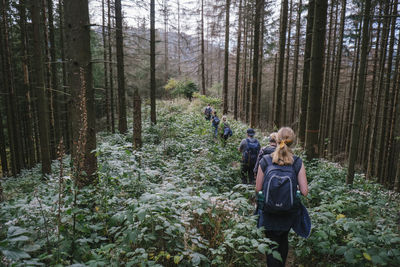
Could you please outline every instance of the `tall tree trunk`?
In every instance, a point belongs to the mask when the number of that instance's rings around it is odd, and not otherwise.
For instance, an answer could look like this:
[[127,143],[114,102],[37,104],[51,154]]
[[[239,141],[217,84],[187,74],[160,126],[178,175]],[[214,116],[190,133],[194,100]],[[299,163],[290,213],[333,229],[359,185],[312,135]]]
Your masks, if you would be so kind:
[[47,9],[46,0],[42,0],[42,22],[44,26],[43,29],[44,39],[45,63],[46,68],[44,72],[46,78],[45,83],[47,87],[47,91],[46,91],[49,103],[49,126],[50,148],[50,155],[51,159],[56,159],[56,146],[57,148],[56,141],[55,119],[54,104],[54,94],[52,82],[53,78],[51,63],[50,48],[48,44],[50,43],[49,36],[49,28],[47,16]]
[[308,159],[318,158],[320,153],[318,150],[319,126],[320,120],[322,87],[324,68],[323,64],[324,60],[324,45],[326,30],[327,0],[316,0],[315,4],[314,23],[313,28],[312,47],[310,73],[310,83],[308,101],[307,118],[306,129],[306,143],[305,148]]
[[285,49],[286,37],[286,33],[288,14],[288,0],[282,0],[280,22],[280,26],[279,49],[279,57],[278,70],[277,85],[275,101],[275,106],[274,125],[279,128],[283,122],[282,119],[282,102],[283,83],[284,61]]
[[253,69],[252,86],[251,103],[251,107],[250,126],[255,128],[257,124],[256,118],[257,108],[256,102],[257,103],[258,76],[259,61],[260,31],[260,20],[261,10],[263,6],[263,0],[257,0],[255,4],[254,30],[254,36],[253,59]]
[[381,184],[387,182],[387,177],[386,172],[389,166],[387,166],[389,146],[387,145],[391,142],[387,139],[389,138],[390,120],[389,116],[390,116],[389,108],[391,107],[391,99],[393,99],[393,94],[390,99],[390,91],[391,81],[393,78],[393,71],[392,67],[393,65],[394,43],[396,38],[395,34],[396,26],[397,12],[398,0],[393,1],[391,16],[392,21],[391,22],[390,38],[388,56],[387,71],[386,75],[385,92],[384,102],[383,109],[384,107],[382,121],[381,135],[379,157],[379,180]]
[[[274,75],[273,80],[272,97],[272,107],[270,117],[270,121],[273,122],[274,118],[274,111],[276,107],[276,98],[275,100],[276,92],[276,88],[277,72],[278,58],[278,54],[275,54],[274,63]],[[272,125],[271,125],[272,127],[274,126]]]
[[364,99],[365,87],[365,77],[367,56],[368,52],[369,40],[369,24],[371,4],[371,0],[366,0],[365,3],[364,16],[362,37],[361,58],[359,73],[359,80],[357,89],[356,94],[355,105],[355,109],[352,122],[352,126],[350,146],[350,150],[348,170],[346,178],[346,184],[352,184],[354,179],[354,172],[355,164],[358,152],[359,138],[361,126],[362,116],[362,112]]
[[42,65],[42,45],[43,43],[41,37],[41,21],[40,17],[41,5],[40,1],[31,1],[31,11],[33,30],[33,64],[35,75],[35,84],[36,92],[38,111],[38,126],[40,141],[40,147],[42,166],[42,173],[47,174],[51,173],[50,147],[49,138],[49,129],[48,127],[49,123],[48,102],[44,80],[44,75]]
[[3,117],[1,109],[0,110],[0,156],[1,168],[2,176],[4,177],[8,176],[8,164],[6,150],[6,142],[4,134],[3,119]]
[[228,84],[229,56],[229,28],[230,24],[229,22],[230,4],[230,0],[226,0],[226,11],[225,32],[225,40],[224,61],[224,70],[223,91],[223,114],[227,114],[228,112]]
[[134,109],[133,120],[134,118],[133,125],[133,138],[134,148],[137,150],[141,148],[142,146],[142,140],[141,136],[142,132],[142,121],[141,116],[142,118],[141,105],[141,99],[137,87],[134,91]]
[[336,118],[331,116],[331,108],[335,92],[334,91],[334,79],[336,54],[337,28],[338,13],[339,7],[337,3],[335,13],[335,25],[334,25],[332,45],[333,49],[331,57],[330,65],[329,82],[327,90],[328,94],[328,101],[326,111],[326,116],[324,126],[324,131],[323,136],[324,140],[328,138],[329,142],[330,143],[326,144],[323,141],[324,155],[328,150],[328,148],[329,144],[333,141],[329,138],[329,127],[331,124],[331,122]]
[[308,10],[306,32],[306,41],[304,55],[303,77],[302,81],[301,102],[300,114],[299,123],[299,129],[298,134],[299,142],[303,144],[305,143],[306,129],[307,113],[308,103],[309,85],[309,81],[311,61],[311,53],[313,30],[314,18],[315,0],[309,0],[308,6]]
[[67,53],[69,84],[71,92],[72,100],[71,114],[73,133],[74,146],[72,156],[74,163],[76,182],[78,186],[83,186],[96,183],[97,160],[94,151],[96,147],[95,115],[94,98],[94,89],[92,83],[92,66],[91,61],[89,17],[88,0],[69,0],[65,2],[65,14]]
[[[248,47],[248,41],[249,24],[250,19],[247,17],[249,16],[248,12],[246,12],[246,17],[244,25],[244,47],[243,51],[244,53],[243,58],[242,79],[242,95],[242,101],[241,116],[240,116],[242,121],[245,121],[246,117],[246,109],[247,105],[246,100],[247,100],[246,96],[247,80],[247,71],[248,63],[247,65]],[[248,7],[249,6],[245,5],[247,10],[246,11],[248,11]]]
[[[205,81],[205,64],[204,59],[205,61],[204,44],[204,0],[201,0],[201,78],[202,90],[202,94],[204,95],[206,94]],[[229,6],[228,8],[228,13],[229,11]]]
[[241,34],[242,14],[242,0],[240,0],[239,5],[239,12],[238,10],[239,15],[238,22],[238,35],[237,39],[236,58],[236,62],[235,81],[234,102],[234,119],[237,120],[238,118],[238,108],[239,104],[238,100],[239,88],[239,82],[240,62],[241,41]]
[[377,140],[378,128],[379,124],[379,118],[381,106],[382,93],[384,76],[386,58],[387,50],[387,46],[389,30],[389,3],[385,3],[384,10],[384,20],[382,32],[382,36],[380,48],[380,54],[379,58],[380,60],[378,84],[377,85],[378,89],[377,92],[377,97],[374,120],[374,124],[372,129],[370,143],[368,159],[367,178],[377,174],[377,170],[376,163],[379,161],[375,159],[376,155],[379,155],[379,146]]
[[26,105],[27,105],[25,112],[27,113],[23,115],[27,125],[26,130],[27,147],[28,161],[28,167],[32,168],[35,162],[34,135],[33,137],[32,109],[31,96],[30,75],[29,71],[28,42],[26,24],[26,5],[25,0],[21,0],[18,7],[20,19],[19,24],[21,32],[21,49],[23,54],[22,65],[22,69],[24,77],[23,82],[23,88],[25,96]]
[[180,0],[177,0],[177,19],[178,17],[177,25],[178,23],[177,27],[178,37],[177,36],[178,48],[178,52],[177,50],[178,58],[178,75],[180,78],[181,74],[181,39],[180,22]]
[[264,0],[263,0],[260,9],[261,9],[261,13],[260,17],[261,17],[260,27],[261,33],[260,31],[259,46],[259,61],[258,74],[257,95],[257,99],[256,103],[255,103],[257,107],[256,114],[256,123],[257,127],[261,127],[261,113],[262,91],[262,79],[264,60],[264,50],[263,45],[265,28],[264,9],[265,9],[264,4]]
[[169,55],[168,46],[168,7],[167,0],[164,0],[163,6],[164,10],[164,54],[164,70],[165,72],[164,77],[165,83],[167,83],[169,78],[169,65],[168,67],[169,62],[168,57]]
[[292,24],[293,0],[290,0],[289,8],[288,27],[288,33],[286,45],[285,71],[284,84],[283,93],[284,91],[283,100],[283,116],[282,123],[285,125],[289,122],[287,114],[288,108],[288,88],[289,72],[290,52],[291,32]]
[[339,42],[338,53],[336,61],[336,68],[335,85],[332,108],[332,115],[329,128],[330,130],[329,134],[330,146],[331,156],[335,155],[336,149],[336,145],[335,147],[336,141],[335,128],[336,114],[337,100],[338,96],[339,84],[341,67],[342,57],[343,44],[344,34],[345,17],[346,9],[346,0],[342,0],[342,7],[340,23],[340,31]]
[[104,86],[105,98],[106,118],[106,123],[107,131],[111,132],[111,128],[110,115],[111,117],[110,110],[108,80],[108,67],[109,63],[107,61],[107,42],[105,28],[106,28],[105,15],[105,0],[102,0],[102,31],[103,51],[103,57],[104,65],[103,63],[104,73]]
[[297,11],[296,32],[295,43],[294,62],[293,71],[292,90],[291,113],[291,117],[290,119],[292,123],[295,122],[295,118],[297,93],[298,70],[299,55],[300,45],[300,28],[302,8],[302,0],[299,0],[298,5]]
[[72,144],[72,126],[69,114],[70,113],[69,108],[71,99],[67,85],[67,78],[66,61],[65,57],[64,36],[64,30],[65,32],[64,23],[64,14],[63,7],[64,5],[63,0],[59,0],[59,11],[60,33],[60,44],[62,75],[63,99],[63,105],[64,113],[63,120],[64,118],[63,131],[63,139],[66,146],[66,152],[69,153],[71,152]]
[[60,114],[59,107],[59,93],[58,70],[58,66],[56,63],[56,53],[55,32],[54,25],[53,4],[53,0],[46,0],[47,2],[48,15],[49,35],[49,39],[50,49],[49,49],[51,61],[51,68],[52,88],[53,106],[53,110],[55,137],[55,143],[57,147],[57,145],[61,138]]
[[126,103],[125,81],[124,68],[124,61],[123,42],[122,13],[121,0],[115,0],[115,9],[116,31],[116,41],[117,63],[118,89],[118,113],[119,119],[118,128],[120,133],[125,134],[127,131]]
[[150,19],[150,92],[151,114],[151,122],[156,125],[156,91],[155,70],[155,0],[151,0]]
[[115,133],[115,116],[114,111],[115,113],[114,102],[114,80],[112,56],[112,52],[111,33],[111,16],[112,18],[111,9],[111,2],[112,1],[108,0],[108,31],[107,29],[108,37],[108,46],[109,66],[109,71],[110,91],[110,97],[111,123],[111,127],[112,133]]

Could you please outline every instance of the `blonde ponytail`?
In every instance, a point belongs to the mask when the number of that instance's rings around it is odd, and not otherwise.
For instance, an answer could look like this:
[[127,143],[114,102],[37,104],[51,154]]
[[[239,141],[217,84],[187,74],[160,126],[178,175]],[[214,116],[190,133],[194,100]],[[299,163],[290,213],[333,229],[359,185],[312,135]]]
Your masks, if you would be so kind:
[[283,127],[279,131],[278,130],[276,142],[277,140],[277,147],[275,151],[271,154],[273,163],[283,166],[284,165],[292,165],[293,163],[293,153],[290,147],[294,142],[295,138],[295,135],[292,129],[288,127]]

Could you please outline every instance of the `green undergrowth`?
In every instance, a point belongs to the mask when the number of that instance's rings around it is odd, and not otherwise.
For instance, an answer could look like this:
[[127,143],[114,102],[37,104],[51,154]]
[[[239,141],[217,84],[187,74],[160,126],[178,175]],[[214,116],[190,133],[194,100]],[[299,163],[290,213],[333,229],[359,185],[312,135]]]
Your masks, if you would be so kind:
[[[0,207],[0,256],[2,263],[17,266],[53,265],[122,266],[260,266],[264,264],[264,253],[269,250],[271,243],[256,226],[252,215],[254,208],[249,200],[255,188],[240,184],[239,155],[236,149],[240,139],[245,134],[246,125],[231,121],[234,135],[224,147],[221,141],[213,139],[210,124],[201,113],[204,103],[200,101],[189,102],[181,100],[159,102],[158,109],[157,125],[149,125],[148,110],[145,110],[143,135],[144,144],[141,151],[133,151],[131,141],[132,131],[126,135],[99,133],[97,151],[99,171],[98,184],[77,191],[71,180],[68,165],[69,158],[64,159],[65,173],[61,184],[58,173],[59,167],[57,162],[53,163],[54,175],[42,182],[39,167],[26,171],[16,178],[9,178],[3,184],[6,200]],[[59,184],[63,195],[59,198]],[[77,200],[74,206],[75,191]]]
[[[253,201],[254,187],[240,184],[240,155],[237,150],[240,140],[244,137],[247,125],[231,120],[233,135],[224,147],[221,141],[213,139],[210,124],[201,114],[206,102],[218,106],[219,100],[196,95],[196,101],[175,100],[159,102],[157,108],[157,125],[149,125],[149,110],[144,107],[143,126],[143,147],[141,151],[132,150],[132,129],[127,135],[99,133],[97,137],[98,183],[77,191],[70,177],[69,156],[63,159],[64,174],[60,180],[60,166],[56,160],[53,164],[54,174],[45,181],[41,179],[40,166],[24,171],[19,177],[9,178],[2,182],[6,200],[0,204],[0,266],[215,266],[265,266],[265,254],[273,245],[255,225]],[[345,185],[345,169],[335,164],[323,161],[306,162],[310,193],[303,201],[308,208],[313,224],[311,236],[306,240],[290,234],[291,244],[297,264],[304,266],[400,266],[399,209],[399,195],[386,190],[358,175],[352,188]]]
[[315,161],[307,164],[307,175],[309,182],[310,194],[303,201],[308,208],[313,226],[311,236],[307,239],[299,238],[294,236],[291,243],[294,248],[297,262],[305,266],[400,266],[400,195],[366,179],[363,175],[356,175],[353,187],[345,185],[346,169],[336,164],[324,161]]

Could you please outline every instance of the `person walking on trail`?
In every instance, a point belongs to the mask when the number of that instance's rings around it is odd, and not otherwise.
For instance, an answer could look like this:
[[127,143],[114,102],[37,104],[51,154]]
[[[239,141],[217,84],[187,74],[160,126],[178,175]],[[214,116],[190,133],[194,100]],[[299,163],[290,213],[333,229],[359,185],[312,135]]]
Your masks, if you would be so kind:
[[256,194],[263,196],[262,219],[266,237],[278,243],[278,247],[273,250],[280,254],[282,261],[274,258],[272,253],[267,255],[267,267],[285,266],[288,253],[288,234],[291,228],[298,234],[303,237],[308,237],[311,229],[311,223],[307,211],[297,196],[300,192],[305,197],[308,193],[308,186],[304,164],[300,157],[294,156],[290,146],[294,143],[295,135],[291,128],[285,127],[278,131],[276,140],[278,145],[276,149],[272,154],[264,156],[260,162],[256,180]]
[[229,137],[232,136],[233,133],[228,122],[227,123],[227,118],[228,117],[224,116],[222,118],[222,130],[221,137],[223,140],[224,147],[226,144],[226,142]]
[[254,177],[253,170],[256,163],[257,159],[260,149],[260,144],[258,140],[254,137],[255,133],[254,129],[250,128],[247,131],[247,138],[242,140],[238,149],[242,154],[241,171],[242,179],[242,183],[245,184],[249,183],[250,184],[254,184]]
[[217,138],[218,136],[218,128],[220,121],[220,120],[217,115],[217,113],[218,112],[214,111],[214,115],[212,117],[212,125],[214,128],[214,138]]
[[212,109],[210,105],[211,104],[208,104],[204,111],[205,119],[209,121],[210,121],[213,109],[212,111]]
[[253,170],[254,174],[255,179],[256,178],[258,170],[260,160],[264,157],[262,156],[268,155],[274,152],[276,148],[277,144],[276,142],[277,136],[277,132],[274,132],[270,134],[268,138],[269,144],[261,149],[258,155],[257,160],[255,166]]

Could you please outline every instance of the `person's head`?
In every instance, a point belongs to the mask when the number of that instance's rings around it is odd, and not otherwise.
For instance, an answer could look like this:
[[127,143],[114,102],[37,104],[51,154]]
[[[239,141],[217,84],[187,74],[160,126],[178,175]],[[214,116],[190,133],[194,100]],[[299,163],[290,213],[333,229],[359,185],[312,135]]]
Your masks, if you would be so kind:
[[276,140],[277,146],[275,152],[272,153],[272,159],[273,163],[280,165],[289,165],[293,164],[293,153],[290,147],[294,142],[295,140],[295,136],[294,132],[291,128],[287,127],[282,127],[278,132],[276,136]]
[[210,106],[209,102],[207,106],[210,107]]
[[250,128],[247,130],[247,133],[248,137],[254,137],[255,133],[254,129]]
[[225,115],[222,117],[223,122],[226,122],[227,119]]
[[277,145],[277,132],[274,132],[270,134],[268,138],[269,144],[271,146],[272,146],[276,147]]

